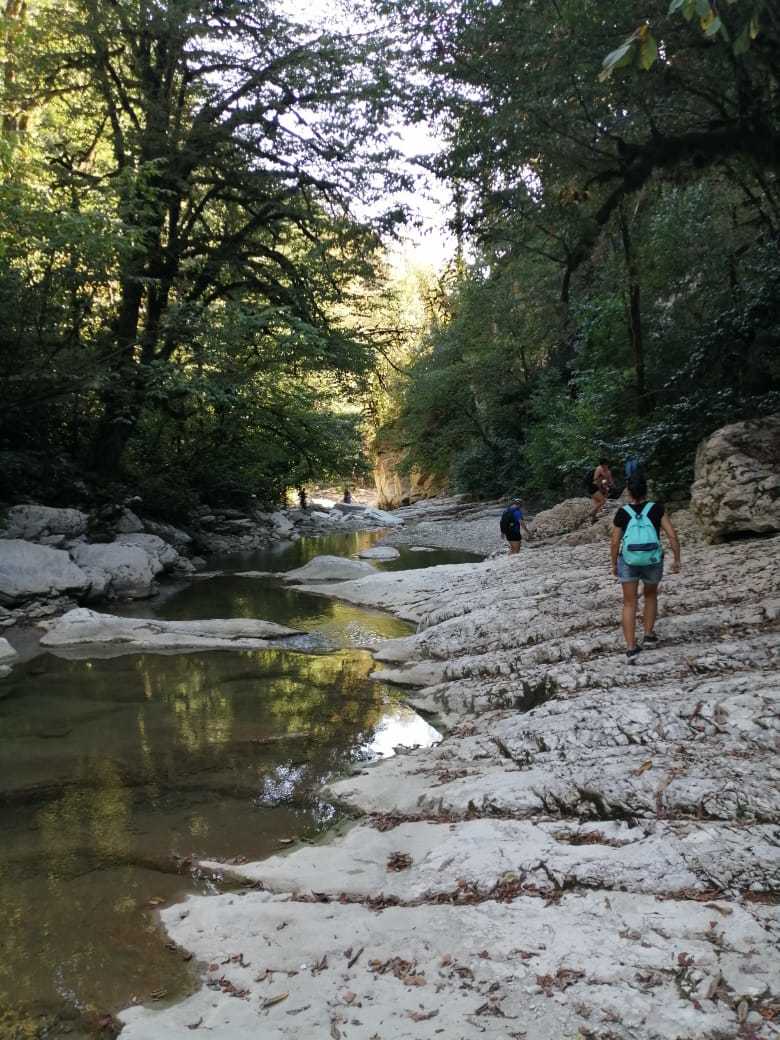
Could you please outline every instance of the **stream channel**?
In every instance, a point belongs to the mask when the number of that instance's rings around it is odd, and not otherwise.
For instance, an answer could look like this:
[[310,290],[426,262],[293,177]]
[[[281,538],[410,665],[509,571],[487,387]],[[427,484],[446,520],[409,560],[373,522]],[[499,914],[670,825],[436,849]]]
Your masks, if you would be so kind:
[[[412,628],[388,615],[296,591],[272,578],[238,578],[235,571],[286,571],[322,553],[349,556],[381,539],[378,531],[305,539],[271,551],[211,559],[209,568],[227,573],[166,586],[156,598],[106,611],[172,619],[259,617],[306,631],[293,650],[225,651],[70,658],[40,652],[0,682],[0,1040],[81,1040],[112,1035],[110,1014],[132,1001],[176,1001],[199,984],[196,967],[165,938],[154,909],[187,893],[224,891],[225,883],[203,876],[193,864],[200,858],[257,860],[280,850],[288,839],[313,840],[340,821],[340,811],[317,795],[320,785],[335,774],[390,754],[396,745],[430,745],[440,734],[404,704],[398,691],[370,680],[374,660],[362,647],[373,640],[407,634]],[[380,569],[403,569],[476,560],[463,552],[415,552],[400,546],[400,559],[377,564]]]

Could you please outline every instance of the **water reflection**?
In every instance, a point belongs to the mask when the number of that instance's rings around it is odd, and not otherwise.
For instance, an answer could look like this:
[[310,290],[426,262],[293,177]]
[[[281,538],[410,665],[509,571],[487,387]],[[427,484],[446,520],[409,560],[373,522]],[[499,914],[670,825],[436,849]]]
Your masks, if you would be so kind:
[[[189,967],[178,952],[167,950],[149,909],[150,901],[168,899],[197,884],[188,874],[191,858],[262,857],[277,849],[280,836],[313,835],[333,821],[336,810],[316,795],[323,780],[352,763],[387,753],[397,743],[428,743],[436,732],[396,704],[388,689],[370,680],[371,658],[354,650],[314,655],[268,650],[181,655],[132,655],[108,660],[68,661],[46,655],[18,668],[0,684],[0,979],[0,1035],[4,1040],[83,1035],[84,1016],[96,1024],[104,1011],[160,992],[178,996],[189,984]],[[71,1015],[71,1032],[63,1023]]]

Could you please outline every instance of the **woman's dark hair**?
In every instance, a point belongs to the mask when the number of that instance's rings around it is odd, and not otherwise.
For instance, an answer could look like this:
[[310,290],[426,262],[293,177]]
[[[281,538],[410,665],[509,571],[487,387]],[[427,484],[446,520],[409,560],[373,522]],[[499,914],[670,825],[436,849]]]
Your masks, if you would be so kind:
[[599,464],[603,466],[607,466],[608,462],[607,458],[603,457],[602,456],[599,460]]
[[630,494],[637,500],[641,500],[645,498],[647,493],[647,481],[645,476],[641,473],[635,473],[628,478],[627,487]]

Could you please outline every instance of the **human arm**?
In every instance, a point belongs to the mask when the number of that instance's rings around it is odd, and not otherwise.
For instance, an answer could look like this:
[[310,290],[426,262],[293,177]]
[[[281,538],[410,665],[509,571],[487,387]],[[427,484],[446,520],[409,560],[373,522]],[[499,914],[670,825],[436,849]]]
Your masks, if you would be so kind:
[[681,556],[680,543],[676,532],[667,514],[665,512],[660,522],[662,530],[667,536],[674,556],[674,560],[671,569],[672,573],[679,573],[681,566]]
[[611,570],[613,575],[617,575],[617,564],[620,547],[623,535],[623,530],[617,526],[613,526],[611,533],[610,553],[611,557]]

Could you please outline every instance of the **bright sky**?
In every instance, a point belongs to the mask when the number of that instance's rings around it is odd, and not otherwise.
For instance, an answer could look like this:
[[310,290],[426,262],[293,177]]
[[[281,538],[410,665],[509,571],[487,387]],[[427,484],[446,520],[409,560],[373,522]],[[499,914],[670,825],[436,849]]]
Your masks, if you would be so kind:
[[[445,224],[450,213],[451,199],[447,187],[416,165],[414,158],[437,151],[438,143],[427,125],[419,123],[412,125],[401,125],[397,127],[399,149],[407,158],[419,180],[416,192],[399,195],[399,201],[411,211],[412,220],[405,230],[402,243],[389,243],[390,258],[396,260],[399,266],[404,266],[407,261],[417,265],[429,265],[439,270],[455,253],[455,241]],[[345,32],[361,28],[348,14],[349,0],[280,0],[282,9],[292,18],[316,26],[339,27]]]

